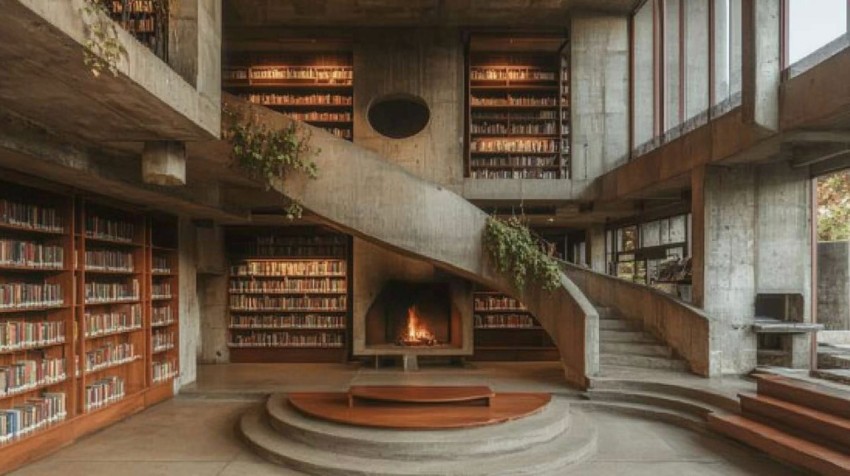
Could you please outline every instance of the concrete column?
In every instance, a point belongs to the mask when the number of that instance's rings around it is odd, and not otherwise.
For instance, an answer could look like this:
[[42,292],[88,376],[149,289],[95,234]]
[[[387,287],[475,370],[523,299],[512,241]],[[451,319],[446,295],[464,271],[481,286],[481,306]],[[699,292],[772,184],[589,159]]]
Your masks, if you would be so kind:
[[197,376],[197,362],[200,337],[200,310],[198,304],[197,286],[196,241],[195,228],[190,219],[185,217],[180,217],[178,225],[179,249],[179,355],[180,376],[177,385],[181,387],[194,382]]
[[153,141],[145,143],[142,158],[142,178],[145,183],[166,186],[186,185],[186,150],[185,143],[174,141]]
[[197,294],[200,317],[200,346],[198,352],[198,363],[229,363],[229,349],[227,345],[228,326],[227,301],[228,277],[224,238],[224,233],[221,226],[210,224],[196,225]]
[[745,122],[760,126],[770,131],[778,131],[779,117],[779,101],[781,37],[781,29],[780,0],[742,0],[742,40],[743,44],[742,93],[743,115]]
[[838,241],[836,242],[820,242],[817,246],[818,257],[817,276],[818,322],[824,324],[826,331],[850,331],[850,241]]
[[604,225],[594,225],[588,229],[587,236],[587,241],[590,252],[590,264],[592,270],[601,273],[605,273],[606,245],[605,240],[606,238]]
[[624,16],[573,15],[571,23],[571,79],[572,101],[571,115],[572,153],[572,180],[592,180],[624,163],[628,157],[628,114],[629,110],[628,83],[629,79],[628,40],[628,21]]

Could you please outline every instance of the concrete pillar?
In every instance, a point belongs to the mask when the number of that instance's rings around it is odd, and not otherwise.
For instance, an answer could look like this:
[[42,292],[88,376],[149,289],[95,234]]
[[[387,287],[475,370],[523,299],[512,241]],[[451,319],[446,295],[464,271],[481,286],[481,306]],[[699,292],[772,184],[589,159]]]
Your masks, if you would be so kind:
[[573,16],[571,23],[571,90],[572,180],[592,180],[624,163],[628,157],[628,118],[629,108],[628,85],[629,78],[628,21],[625,16],[607,16],[578,14]]
[[174,141],[152,141],[145,143],[142,158],[142,178],[145,183],[166,186],[186,185],[186,163],[187,159],[185,143]]
[[780,0],[742,0],[742,40],[743,44],[742,93],[743,116],[745,122],[759,126],[771,131],[778,131],[779,119],[779,99],[781,43],[781,29]]
[[196,239],[195,228],[191,220],[185,217],[180,217],[178,225],[179,247],[179,333],[179,359],[180,373],[178,385],[184,386],[195,381],[197,377],[197,362],[200,337],[200,312],[197,291]]
[[229,363],[229,349],[227,345],[228,325],[227,302],[228,277],[223,227],[214,224],[204,223],[196,226],[196,240],[197,284],[198,304],[200,315],[200,345],[198,356],[198,363]]
[[818,322],[824,324],[826,331],[850,331],[850,241],[838,241],[836,242],[822,242],[817,245],[818,260],[817,273],[817,314]]
[[606,238],[604,225],[594,225],[587,230],[587,240],[590,252],[590,264],[592,270],[601,273],[605,273],[606,247],[605,239]]

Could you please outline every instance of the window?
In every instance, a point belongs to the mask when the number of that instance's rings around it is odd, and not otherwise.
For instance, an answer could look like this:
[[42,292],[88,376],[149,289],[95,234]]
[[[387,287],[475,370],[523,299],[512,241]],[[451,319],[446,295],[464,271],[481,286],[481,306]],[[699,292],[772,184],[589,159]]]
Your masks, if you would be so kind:
[[741,0],[714,0],[714,5],[714,95],[714,106],[740,94],[742,83],[742,11]]
[[[690,254],[691,214],[683,214],[670,217],[645,221],[635,225],[620,226],[606,231],[607,256],[609,273],[621,278],[643,284],[651,284],[665,282],[674,280],[672,276],[676,274],[675,280],[682,283],[690,282],[688,258]],[[677,266],[681,268],[683,274],[670,272]]]
[[680,106],[680,84],[681,36],[680,14],[681,0],[664,0],[664,23],[663,46],[664,64],[664,115],[665,119],[664,130],[666,131],[679,125],[682,121]]
[[684,62],[684,119],[688,120],[706,111],[709,105],[709,28],[709,0],[683,0],[682,5],[683,10]]
[[787,0],[788,36],[788,63],[792,64],[847,33],[850,20],[848,16],[848,0]]
[[634,67],[633,75],[634,87],[633,108],[634,119],[633,130],[633,137],[634,145],[637,146],[649,141],[654,137],[654,121],[655,117],[654,104],[654,23],[653,1],[648,1],[640,8],[634,16],[633,23],[634,33],[633,56]]

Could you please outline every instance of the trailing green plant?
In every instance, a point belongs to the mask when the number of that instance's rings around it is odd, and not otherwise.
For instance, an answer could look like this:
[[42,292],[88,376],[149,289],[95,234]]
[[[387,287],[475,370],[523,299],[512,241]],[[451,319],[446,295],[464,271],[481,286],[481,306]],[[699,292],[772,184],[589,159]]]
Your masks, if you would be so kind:
[[494,217],[488,217],[484,237],[484,244],[499,271],[509,274],[515,287],[520,291],[530,279],[546,290],[552,290],[560,286],[560,272],[557,262],[543,251],[528,227],[521,222],[518,217],[511,217],[505,220]]
[[[319,151],[310,146],[310,133],[305,131],[294,121],[284,128],[270,128],[253,116],[245,117],[225,108],[224,113],[225,118],[223,136],[232,144],[231,156],[232,164],[265,183],[267,189],[271,188],[273,181],[285,179],[290,173],[299,172],[305,173],[310,179],[318,178],[318,167],[311,159]],[[288,218],[292,220],[302,216],[303,208],[297,201],[292,200],[285,209]]]
[[110,17],[105,5],[99,0],[86,0],[80,11],[86,19],[87,39],[84,46],[84,63],[91,71],[94,76],[99,77],[105,70],[117,77],[118,71],[118,60],[128,53],[118,38],[117,25]]

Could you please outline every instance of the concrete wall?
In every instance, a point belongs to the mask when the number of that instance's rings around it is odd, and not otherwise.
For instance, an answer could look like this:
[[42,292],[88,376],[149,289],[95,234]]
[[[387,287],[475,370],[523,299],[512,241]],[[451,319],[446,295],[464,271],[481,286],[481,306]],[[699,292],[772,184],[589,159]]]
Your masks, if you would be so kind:
[[[463,78],[464,56],[460,33],[456,30],[422,29],[399,30],[378,30],[358,36],[354,50],[354,67],[357,72],[354,95],[354,139],[357,144],[380,155],[425,179],[458,190],[463,180],[463,148],[462,144],[464,108]],[[390,139],[374,131],[368,123],[367,114],[370,103],[385,95],[399,93],[415,95],[422,98],[430,109],[430,121],[423,131],[407,139]]]
[[629,108],[628,85],[629,76],[628,21],[626,17],[604,16],[575,16],[571,23],[572,108],[571,112],[572,136],[572,177],[574,181],[591,180],[624,163],[628,157],[628,118]]
[[199,363],[221,363],[229,361],[229,349],[227,345],[228,324],[227,305],[228,272],[225,251],[223,227],[219,226],[196,226],[197,292],[200,310],[200,327],[201,337],[197,354]]
[[817,322],[824,324],[827,331],[850,331],[850,242],[845,241],[837,242],[820,242],[817,246],[817,300]]

